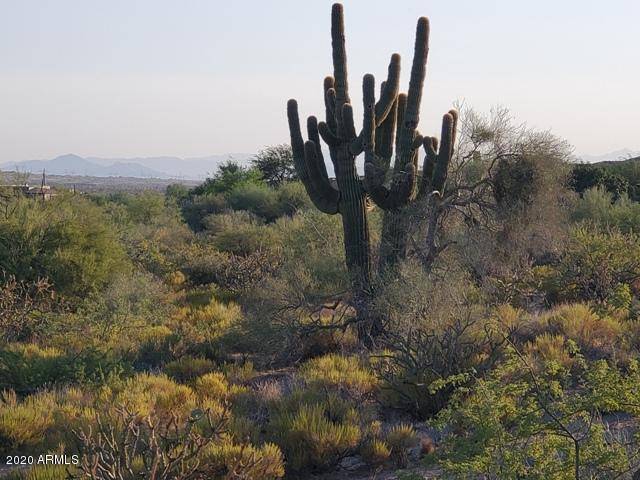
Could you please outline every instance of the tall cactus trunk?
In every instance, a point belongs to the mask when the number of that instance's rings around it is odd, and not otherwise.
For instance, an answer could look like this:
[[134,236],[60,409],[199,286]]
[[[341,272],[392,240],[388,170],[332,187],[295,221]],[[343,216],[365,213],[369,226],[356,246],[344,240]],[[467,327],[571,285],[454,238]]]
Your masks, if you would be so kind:
[[[371,245],[366,204],[366,196],[353,162],[346,165],[339,165],[336,174],[336,182],[341,193],[340,210],[344,234],[344,243],[346,264],[350,274],[354,289],[365,291],[369,289],[372,276],[371,253]],[[341,155],[350,155],[345,152]]]
[[379,269],[380,273],[384,273],[395,266],[398,262],[406,256],[408,239],[408,232],[410,228],[409,219],[403,209],[397,210],[385,211],[383,217],[379,256]]

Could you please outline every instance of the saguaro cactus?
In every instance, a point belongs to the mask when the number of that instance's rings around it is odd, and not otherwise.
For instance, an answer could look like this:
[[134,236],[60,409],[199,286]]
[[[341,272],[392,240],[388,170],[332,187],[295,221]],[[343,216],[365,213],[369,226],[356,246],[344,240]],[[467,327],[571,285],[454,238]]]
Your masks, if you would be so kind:
[[[333,4],[331,26],[334,75],[324,79],[324,94],[327,120],[319,123],[313,115],[307,119],[308,141],[304,142],[301,134],[297,103],[294,99],[288,101],[288,116],[294,160],[297,172],[315,206],[323,212],[330,214],[340,213],[343,222],[346,262],[354,284],[358,291],[368,291],[372,273],[370,240],[366,209],[367,193],[356,169],[355,159],[367,146],[362,132],[357,135],[348,90],[347,65],[344,29],[343,8],[341,4]],[[393,54],[389,65],[388,76],[379,101],[370,107],[375,110],[376,128],[380,127],[391,111],[397,96],[400,68],[400,56]],[[336,187],[329,180],[320,145],[319,135],[323,137],[328,146],[336,177]]]
[[[438,140],[434,137],[421,137],[418,132],[403,120],[405,97],[401,93],[399,97],[398,116],[398,131],[396,137],[396,157],[392,173],[390,171],[390,157],[384,157],[373,152],[365,153],[365,181],[375,203],[385,210],[380,251],[380,270],[384,270],[406,256],[408,239],[413,227],[420,219],[427,218],[429,236],[425,250],[428,256],[434,253],[437,225],[433,224],[440,216],[436,215],[445,186],[449,166],[453,153],[458,115],[454,109],[443,116],[441,144],[438,150]],[[426,153],[422,167],[422,176],[418,175],[418,154],[420,145],[424,147]],[[401,148],[403,135],[413,139],[408,151]],[[391,174],[390,187],[385,187],[383,181]]]
[[[359,135],[356,131],[348,90],[343,8],[341,4],[334,4],[332,10],[331,31],[334,75],[324,79],[325,121],[319,123],[313,115],[307,119],[308,141],[304,141],[301,133],[297,102],[289,99],[287,109],[294,161],[297,172],[315,206],[327,214],[341,214],[343,224],[346,262],[352,278],[356,300],[361,300],[371,293],[372,268],[371,247],[367,217],[367,202],[369,198],[385,212],[381,253],[381,268],[392,263],[406,254],[409,217],[405,208],[412,201],[433,196],[433,189],[442,190],[452,149],[457,114],[453,111],[445,115],[443,123],[443,143],[437,154],[437,141],[428,137],[423,138],[417,130],[422,92],[425,77],[428,51],[429,23],[427,17],[421,17],[417,24],[414,54],[408,94],[398,94],[400,67],[400,55],[392,54],[388,70],[388,78],[381,84],[379,101],[375,97],[375,78],[368,73],[363,79],[363,101],[364,105],[363,126]],[[320,136],[328,146],[336,177],[335,185],[329,180],[320,144]],[[419,149],[424,145],[427,152],[423,169],[426,173],[419,184],[418,163]],[[365,152],[365,176],[362,180],[356,171],[355,158]],[[395,139],[395,161],[392,172],[390,166],[394,151]]]

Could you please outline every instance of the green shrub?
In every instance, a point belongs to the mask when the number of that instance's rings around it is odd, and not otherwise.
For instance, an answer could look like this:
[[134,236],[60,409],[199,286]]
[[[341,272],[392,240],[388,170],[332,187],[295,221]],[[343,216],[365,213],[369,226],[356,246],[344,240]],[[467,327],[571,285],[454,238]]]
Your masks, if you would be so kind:
[[59,391],[42,391],[20,400],[12,390],[5,390],[0,397],[0,452],[8,454],[33,454],[45,452],[49,449],[56,449],[61,445],[70,445],[73,440],[72,430],[84,425],[88,425],[95,412],[92,408],[90,399],[78,389],[73,388]]
[[24,198],[12,199],[13,204],[0,219],[0,269],[20,280],[35,281],[46,276],[52,283],[56,290],[66,295],[81,297],[103,287],[120,272],[126,271],[129,267],[124,250],[113,227],[100,207],[80,196],[63,195],[46,202],[37,202]]
[[391,457],[399,468],[405,468],[408,463],[408,457],[410,449],[414,448],[419,444],[419,440],[413,426],[402,423],[392,427],[386,436],[386,442],[390,449]]
[[205,228],[204,219],[213,214],[221,213],[228,208],[225,196],[221,194],[205,194],[196,196],[182,202],[181,209],[182,214],[187,224],[195,231],[200,231]]
[[616,351],[626,348],[622,341],[624,328],[618,320],[606,315],[599,315],[593,311],[586,304],[569,304],[559,306],[544,314],[541,320],[547,324],[551,332],[574,341],[582,352],[590,357],[605,358],[614,358]]
[[559,285],[558,298],[563,301],[581,301],[592,302],[605,310],[628,309],[630,305],[629,287],[640,278],[640,263],[636,262],[640,255],[640,242],[636,234],[624,234],[614,231],[603,233],[587,227],[579,227],[572,230],[571,239],[556,271],[555,285]]
[[614,228],[619,230],[624,233],[637,232],[640,230],[640,203],[630,200],[626,194],[623,194],[618,198],[614,200],[613,195],[602,188],[593,188],[588,190],[577,200],[572,213],[572,218],[576,221],[580,221],[591,222],[604,231]]
[[341,418],[332,418],[329,413],[327,404],[302,404],[293,411],[284,411],[276,414],[271,427],[276,436],[276,441],[284,451],[287,464],[293,471],[312,470],[325,470],[335,467],[344,456],[355,450],[359,443],[361,436],[361,432],[357,422],[357,413],[353,410],[347,410]]
[[626,375],[602,361],[591,364],[579,360],[571,373],[556,376],[557,370],[552,369],[536,372],[525,358],[512,351],[505,362],[491,372],[486,378],[477,380],[472,389],[460,389],[434,425],[439,427],[444,435],[439,451],[439,463],[446,475],[463,478],[554,478],[563,479],[586,478],[616,478],[629,469],[631,459],[624,448],[608,431],[600,416],[604,412],[626,412],[636,415],[638,394],[638,366],[633,362]]
[[173,379],[181,383],[186,383],[207,373],[209,373],[215,370],[215,364],[210,360],[202,358],[196,358],[188,356],[184,356],[179,359],[168,363],[164,366],[164,372]]
[[336,389],[347,392],[352,395],[359,398],[366,394],[371,393],[376,387],[377,381],[373,373],[365,367],[361,366],[361,361],[356,357],[348,357],[336,354],[330,354],[310,360],[303,365],[300,370],[300,376],[309,386],[323,390],[330,389]]
[[111,372],[116,373],[120,372],[126,366],[92,349],[87,349],[80,352],[65,352],[52,347],[40,347],[34,344],[11,343],[0,347],[0,389],[11,389],[21,394],[31,393],[45,386],[82,382],[94,382],[100,380]]
[[238,225],[236,228],[222,231],[213,237],[213,244],[221,251],[243,256],[259,251],[276,249],[278,245],[278,241],[277,237],[271,229],[264,227],[249,225]]
[[247,480],[269,480],[283,477],[285,472],[282,453],[276,445],[267,443],[259,447],[228,442],[210,444],[205,449],[202,456],[202,461],[207,466],[206,470],[210,470],[212,474],[218,474],[214,478],[221,478],[219,471],[225,472],[224,478],[231,478],[241,476],[240,478]]
[[297,181],[295,182],[287,182],[280,185],[277,190],[277,197],[281,214],[292,215],[301,210],[309,210],[312,206],[310,199],[302,183]]
[[225,194],[231,192],[233,189],[242,185],[250,184],[259,185],[263,183],[260,171],[254,168],[248,168],[243,166],[231,159],[219,165],[217,171],[213,176],[208,178],[200,185],[192,189],[191,194],[195,196],[210,194]]
[[174,331],[175,342],[171,345],[172,351],[177,355],[187,355],[211,357],[219,357],[225,344],[223,339],[231,330],[235,326],[239,324],[242,318],[242,313],[239,305],[233,302],[224,303],[213,298],[207,304],[200,306],[191,306],[179,308],[167,325]]
[[272,221],[282,215],[276,191],[265,185],[245,184],[237,187],[230,191],[227,198],[229,205],[235,210],[241,210],[248,211],[268,221]]
[[401,409],[421,418],[428,418],[446,406],[451,394],[457,386],[466,384],[474,370],[488,369],[499,355],[504,336],[491,317],[491,312],[477,288],[464,273],[449,272],[446,279],[435,279],[414,262],[408,262],[398,267],[396,282],[387,282],[385,289],[375,299],[376,313],[386,319],[387,329],[378,342],[382,350],[373,352],[371,356],[371,366],[380,382],[379,399],[386,405]]
[[388,446],[384,441],[377,439],[372,439],[364,443],[360,450],[360,454],[365,462],[369,465],[375,466],[379,466],[385,463],[391,457],[391,452]]

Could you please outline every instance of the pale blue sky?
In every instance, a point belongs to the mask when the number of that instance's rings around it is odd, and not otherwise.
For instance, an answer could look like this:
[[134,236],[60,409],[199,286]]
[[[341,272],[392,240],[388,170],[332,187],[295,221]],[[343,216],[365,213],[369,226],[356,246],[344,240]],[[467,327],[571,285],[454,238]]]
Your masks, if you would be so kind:
[[[66,152],[109,157],[168,155],[195,156],[229,152],[252,152],[264,145],[288,141],[284,103],[291,97],[297,98],[303,115],[322,112],[321,79],[331,72],[330,32],[330,1],[50,0],[0,0],[0,162],[52,157]],[[497,103],[510,108],[516,118],[538,128],[548,129],[572,142],[578,153],[601,153],[624,147],[640,150],[640,0],[583,1],[445,0],[345,0],[351,96],[359,112],[361,75],[370,71],[381,81],[390,55],[397,50],[403,57],[403,90],[407,87],[416,19],[423,14],[431,19],[431,46],[420,128],[424,134],[436,134],[440,116],[458,99],[482,111]]]

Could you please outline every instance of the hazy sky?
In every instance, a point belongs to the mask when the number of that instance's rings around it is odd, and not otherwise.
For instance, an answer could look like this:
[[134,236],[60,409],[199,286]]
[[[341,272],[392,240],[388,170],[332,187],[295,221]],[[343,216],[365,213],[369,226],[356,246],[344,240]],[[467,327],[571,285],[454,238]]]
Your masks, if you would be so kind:
[[[228,152],[252,152],[265,145],[288,141],[285,108],[287,98],[298,98],[302,115],[322,113],[322,78],[331,72],[330,27],[330,1],[53,0],[0,0],[0,162],[51,157],[68,152],[109,157],[169,155],[196,156]],[[345,0],[347,43],[352,99],[359,114],[362,74],[372,72],[379,83],[384,76],[390,54],[397,51],[403,56],[403,91],[407,88],[416,21],[423,14],[431,19],[431,45],[422,110],[422,133],[437,134],[440,116],[458,99],[482,111],[497,103],[510,108],[516,118],[538,128],[549,129],[572,142],[578,153],[601,153],[625,147],[640,149],[640,0],[591,1],[587,0],[408,0]]]

